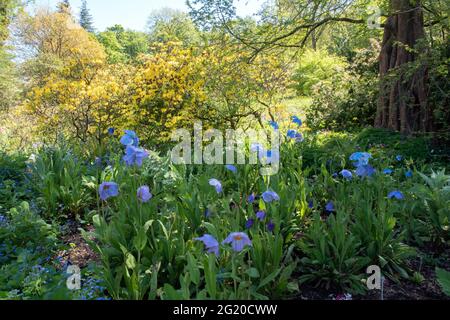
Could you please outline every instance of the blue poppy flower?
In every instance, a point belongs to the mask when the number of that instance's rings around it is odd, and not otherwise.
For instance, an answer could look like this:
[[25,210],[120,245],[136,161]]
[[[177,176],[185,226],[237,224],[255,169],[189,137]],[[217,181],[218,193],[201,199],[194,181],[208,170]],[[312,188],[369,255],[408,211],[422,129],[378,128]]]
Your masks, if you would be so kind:
[[296,141],[296,143],[300,143],[304,141],[304,138],[302,134],[301,133],[297,133],[295,137]]
[[254,203],[255,199],[255,194],[253,193],[250,195],[249,195],[247,199],[248,203],[250,203],[250,204]]
[[226,165],[225,168],[230,171],[234,173],[237,173],[237,168],[233,165]]
[[216,191],[218,194],[222,192],[223,190],[222,185],[220,181],[216,179],[210,179],[209,181],[209,185],[215,187]]
[[292,122],[298,125],[298,126],[302,126],[302,120],[296,116],[292,116]]
[[345,179],[350,180],[351,180],[353,176],[351,172],[348,170],[345,169],[340,172],[340,173]]
[[401,161],[403,160],[403,156],[401,155],[397,155],[396,158],[396,160],[400,162]]
[[99,195],[102,200],[105,201],[109,198],[112,197],[118,196],[119,192],[119,185],[114,182],[103,182],[99,187]]
[[125,133],[124,136],[122,136],[120,140],[121,144],[127,146],[131,146],[138,147],[139,141],[139,140],[135,132],[136,131],[129,130],[125,130],[124,133]]
[[292,139],[296,138],[297,132],[298,131],[290,129],[289,131],[288,129],[287,136],[288,138]]
[[410,170],[408,170],[405,174],[406,178],[411,178],[413,176],[413,172]]
[[7,226],[8,222],[8,220],[4,215],[0,215],[0,227],[4,227]]
[[334,212],[335,210],[334,203],[331,201],[330,201],[326,204],[325,209],[328,212]]
[[96,157],[94,161],[94,165],[98,167],[101,167],[102,165],[102,161],[101,157]]
[[252,243],[247,234],[242,232],[234,232],[229,234],[227,238],[221,243],[224,244],[231,244],[233,251],[237,252],[241,252],[245,247],[246,246],[252,246]]
[[353,165],[356,167],[368,165],[369,161],[372,157],[370,153],[364,152],[355,152],[357,153],[353,153],[350,157],[350,160],[353,161]]
[[140,201],[144,203],[148,202],[153,196],[150,192],[150,190],[148,186],[141,186],[137,191],[137,196]]
[[208,234],[206,234],[201,237],[196,238],[193,240],[201,241],[203,242],[208,253],[213,253],[217,256],[219,256],[219,244],[217,240],[212,236]]
[[393,173],[393,170],[389,168],[387,168],[383,170],[383,173],[387,175],[389,175]]
[[246,222],[246,226],[245,224],[246,229],[248,229],[252,228],[252,227],[254,224],[255,220],[252,218],[248,219]]
[[333,173],[332,176],[332,178],[338,178],[338,173]]
[[376,171],[372,166],[368,165],[360,165],[362,166],[358,166],[356,170],[356,174],[361,177],[370,177],[374,175]]
[[311,209],[315,208],[314,207],[314,201],[313,200],[309,200],[308,203],[308,207]]
[[279,201],[280,199],[277,193],[273,192],[275,191],[268,190],[262,194],[262,199],[263,197],[264,202],[269,203],[270,203],[274,201]]
[[110,135],[114,135],[115,131],[115,128],[111,127],[109,128],[108,129],[108,134]]
[[397,190],[396,190],[394,191],[393,191],[388,194],[388,198],[391,199],[395,198],[395,199],[399,200],[403,200],[404,198],[404,197],[403,193]]
[[127,166],[134,166],[132,165],[142,166],[144,158],[145,160],[149,156],[148,152],[141,148],[136,147],[131,145],[127,145],[125,153],[125,155],[123,158]]
[[269,232],[273,232],[275,229],[275,225],[271,219],[267,225],[267,228]]
[[261,221],[263,221],[265,219],[266,215],[267,214],[263,211],[259,211],[256,213],[256,217]]
[[279,126],[277,122],[275,121],[269,121],[269,125],[273,127],[272,128],[275,130],[278,130],[279,128]]

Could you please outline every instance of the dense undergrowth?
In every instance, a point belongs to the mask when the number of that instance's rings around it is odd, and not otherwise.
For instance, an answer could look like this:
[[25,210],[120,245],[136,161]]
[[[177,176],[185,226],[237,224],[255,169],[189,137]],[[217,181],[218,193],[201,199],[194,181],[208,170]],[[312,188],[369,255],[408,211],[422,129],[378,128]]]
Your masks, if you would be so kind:
[[[379,265],[384,276],[393,282],[419,283],[424,280],[419,270],[413,270],[409,261],[419,256],[434,262],[445,290],[446,261],[435,258],[449,250],[450,176],[445,174],[446,158],[432,154],[427,138],[407,138],[385,131],[367,129],[356,135],[345,133],[304,133],[304,141],[286,138],[280,149],[280,171],[274,176],[260,176],[258,165],[173,165],[167,156],[142,150],[124,162],[120,136],[111,136],[102,157],[92,158],[73,150],[64,143],[52,146],[39,146],[30,154],[0,153],[0,299],[257,299],[296,298],[307,288],[315,286],[333,294],[348,293],[362,297],[369,292],[365,283],[367,266]],[[74,262],[62,259],[60,253],[75,246],[62,240],[67,233],[67,223],[75,223],[98,258],[87,263],[81,274],[81,290],[68,290],[66,284],[69,274],[66,269]]]

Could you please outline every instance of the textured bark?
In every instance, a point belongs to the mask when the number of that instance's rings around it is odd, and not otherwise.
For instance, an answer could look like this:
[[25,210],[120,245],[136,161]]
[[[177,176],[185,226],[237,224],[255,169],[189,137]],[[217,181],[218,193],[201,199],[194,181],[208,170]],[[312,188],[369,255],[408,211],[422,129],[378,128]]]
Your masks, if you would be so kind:
[[386,77],[394,71],[398,71],[407,64],[416,60],[416,54],[408,49],[414,48],[418,40],[424,37],[424,25],[422,9],[418,0],[414,3],[409,0],[391,0],[391,8],[393,13],[387,20],[385,26],[382,47],[380,54],[380,91],[375,126],[400,131],[407,134],[420,131],[432,131],[432,124],[429,107],[427,103],[427,92],[426,88],[427,76],[426,68],[422,67],[413,74],[407,75],[401,72],[399,77],[392,81]]

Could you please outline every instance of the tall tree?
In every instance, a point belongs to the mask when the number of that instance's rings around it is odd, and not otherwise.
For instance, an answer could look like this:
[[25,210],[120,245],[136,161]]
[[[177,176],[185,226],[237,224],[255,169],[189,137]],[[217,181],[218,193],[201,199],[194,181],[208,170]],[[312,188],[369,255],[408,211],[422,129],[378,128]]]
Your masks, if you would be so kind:
[[[384,29],[383,44],[380,54],[380,84],[382,88],[379,99],[375,126],[396,130],[409,134],[418,131],[433,131],[432,109],[427,102],[427,70],[418,60],[420,44],[426,45],[424,15],[425,9],[437,21],[428,20],[427,24],[432,25],[448,18],[448,13],[441,14],[432,8],[439,1],[421,0],[388,0],[378,2],[386,4],[387,20],[383,25]],[[361,9],[369,6],[373,1],[354,0],[279,0],[274,7],[265,8],[258,30],[250,32],[242,27],[234,9],[233,0],[189,0],[190,13],[195,22],[201,22],[203,27],[220,27],[240,42],[251,48],[253,52],[251,60],[263,51],[282,49],[303,49],[317,30],[333,23],[345,23],[368,24],[369,13],[361,14]]]
[[116,25],[106,29],[105,31],[97,34],[97,38],[104,47],[108,57],[108,61],[111,63],[124,62],[129,62],[135,60],[140,54],[147,53],[149,48],[148,37],[146,33],[130,30],[126,30],[122,25]]
[[69,14],[71,10],[71,6],[69,0],[62,0],[64,1],[60,1],[57,5],[57,11],[60,13],[65,13]]
[[9,35],[9,31],[8,27],[11,19],[20,3],[15,0],[1,0],[0,3],[0,110],[5,109],[12,105],[16,97],[17,89],[18,85],[16,75],[16,69],[14,64],[12,61],[12,56],[8,51],[5,43]]
[[[390,0],[391,13],[385,24],[383,41],[380,56],[380,66],[381,88],[375,125],[379,127],[387,128],[407,133],[418,131],[432,131],[432,120],[430,108],[427,102],[427,69],[422,66],[416,69],[412,74],[408,74],[408,70],[403,67],[413,63],[417,58],[416,47],[425,34],[423,12],[421,1],[401,0]],[[394,79],[387,79],[394,69],[399,71]]]
[[7,38],[9,33],[8,28],[12,14],[14,10],[18,5],[18,1],[14,0],[1,0],[0,3],[0,47]]
[[82,27],[87,31],[92,33],[96,32],[93,24],[93,19],[87,6],[87,0],[82,0],[82,5],[80,11],[80,15],[79,22]]
[[147,26],[150,42],[160,42],[179,41],[186,45],[191,45],[198,42],[200,38],[199,33],[190,17],[184,12],[168,8],[163,8],[159,10],[152,12],[148,19]]

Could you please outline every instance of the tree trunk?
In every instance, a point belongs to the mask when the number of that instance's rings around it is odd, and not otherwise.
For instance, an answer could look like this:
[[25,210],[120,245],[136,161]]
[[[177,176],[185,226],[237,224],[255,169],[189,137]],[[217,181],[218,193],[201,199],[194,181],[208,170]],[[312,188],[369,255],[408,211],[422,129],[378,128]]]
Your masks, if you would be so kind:
[[[384,29],[384,34],[380,58],[380,91],[375,126],[395,130],[407,134],[420,131],[424,132],[432,130],[431,114],[427,101],[427,92],[426,88],[427,78],[427,71],[425,67],[421,67],[415,70],[413,74],[404,73],[404,67],[416,60],[418,54],[411,51],[420,39],[424,37],[424,27],[423,14],[420,1],[402,0],[391,0],[392,15],[387,19]],[[393,77],[387,77],[397,71]]]
[[311,40],[312,48],[315,52],[317,49],[317,45],[316,30],[313,30],[311,33]]

